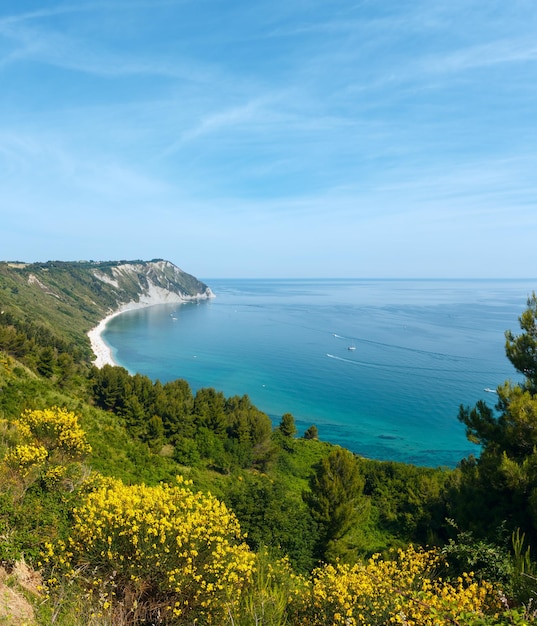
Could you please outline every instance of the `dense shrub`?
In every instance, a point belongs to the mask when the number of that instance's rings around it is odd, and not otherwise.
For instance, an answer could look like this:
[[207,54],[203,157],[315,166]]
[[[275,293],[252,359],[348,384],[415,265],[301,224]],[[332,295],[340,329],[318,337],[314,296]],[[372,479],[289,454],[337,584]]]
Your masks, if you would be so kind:
[[441,626],[453,624],[471,624],[473,619],[495,611],[501,607],[491,584],[474,580],[472,574],[465,574],[451,583],[435,576],[439,561],[436,552],[416,550],[412,546],[407,549],[398,551],[396,558],[383,560],[376,554],[365,563],[328,565],[314,571],[309,594],[303,594],[298,598],[295,610],[294,622],[303,626],[323,626],[327,624],[347,626],[356,626],[364,624],[402,624],[418,626]]
[[73,513],[72,531],[67,541],[48,545],[46,558],[55,571],[50,580],[54,583],[60,575],[76,578],[78,584],[86,585],[86,590],[100,600],[101,609],[115,615],[119,624],[128,618],[129,624],[147,620],[151,623],[169,623],[174,619],[193,621],[200,618],[203,623],[219,624],[240,600],[242,590],[251,578],[255,557],[244,542],[237,520],[224,504],[212,496],[191,491],[188,484],[178,478],[178,484],[149,487],[142,485],[127,486],[116,480],[100,479],[100,484]]

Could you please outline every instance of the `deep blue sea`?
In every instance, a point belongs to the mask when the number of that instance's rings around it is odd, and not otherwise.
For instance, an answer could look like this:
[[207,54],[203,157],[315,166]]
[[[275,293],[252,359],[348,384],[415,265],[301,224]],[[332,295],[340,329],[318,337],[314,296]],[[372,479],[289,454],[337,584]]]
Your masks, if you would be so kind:
[[466,440],[463,426],[456,420],[460,404],[473,406],[480,398],[495,406],[496,394],[485,391],[518,376],[504,354],[505,330],[520,331],[518,320],[537,281],[525,280],[408,280],[314,279],[310,280],[204,279],[216,295],[214,300],[178,305],[163,305],[127,312],[111,320],[103,336],[119,365],[164,382],[178,378],[186,379],[194,391],[202,387],[214,387],[229,396],[246,394],[278,424],[283,413],[292,412],[300,433],[315,423],[321,439],[342,445],[369,458],[403,461],[428,466],[454,466],[469,453],[479,454],[479,449]]

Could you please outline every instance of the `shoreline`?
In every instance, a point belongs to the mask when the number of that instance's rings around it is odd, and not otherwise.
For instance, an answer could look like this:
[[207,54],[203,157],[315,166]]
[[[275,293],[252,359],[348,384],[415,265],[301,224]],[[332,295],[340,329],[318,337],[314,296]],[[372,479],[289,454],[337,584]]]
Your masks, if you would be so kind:
[[109,365],[114,366],[119,365],[114,360],[112,354],[112,350],[104,340],[102,336],[106,328],[106,326],[110,320],[124,312],[124,310],[119,310],[107,316],[99,322],[99,324],[88,332],[87,335],[90,339],[91,347],[95,357],[92,361],[93,365],[100,369],[105,365]]
[[95,358],[91,361],[99,369],[106,365],[116,366],[119,364],[114,360],[111,347],[105,342],[102,336],[109,321],[125,312],[157,305],[166,304],[183,304],[191,301],[207,299],[216,297],[209,289],[204,293],[198,294],[195,296],[180,296],[172,292],[156,290],[149,294],[148,300],[132,301],[119,307],[120,308],[109,314],[99,322],[99,324],[87,332]]

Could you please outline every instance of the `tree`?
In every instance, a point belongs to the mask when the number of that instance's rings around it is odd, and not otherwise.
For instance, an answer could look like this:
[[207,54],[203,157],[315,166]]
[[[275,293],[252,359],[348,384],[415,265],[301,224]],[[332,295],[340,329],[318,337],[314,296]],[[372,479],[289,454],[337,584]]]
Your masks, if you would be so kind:
[[227,419],[229,425],[227,431],[230,440],[227,445],[227,449],[236,457],[242,467],[253,464],[260,469],[265,469],[273,456],[271,440],[272,424],[268,415],[256,408],[246,394],[241,397],[235,396],[227,399],[225,407]]
[[365,482],[362,476],[356,459],[350,451],[342,448],[337,448],[318,463],[313,474],[310,479],[310,493],[305,495],[305,499],[310,508],[312,516],[319,526],[320,532],[320,539],[317,551],[317,556],[322,559],[332,561],[345,553],[345,545],[343,541],[349,531],[359,518],[360,512],[360,502],[363,497],[363,490]]
[[121,367],[106,364],[101,369],[93,368],[93,394],[97,406],[109,411],[116,411],[124,407],[126,398],[126,393],[128,389],[130,380],[130,376],[127,370]]
[[510,331],[506,331],[506,354],[514,366],[525,378],[521,384],[514,384],[507,382],[497,388],[498,400],[495,413],[484,401],[478,401],[473,409],[460,406],[459,419],[466,427],[467,436],[469,440],[482,446],[485,456],[507,454],[508,457],[521,461],[533,452],[537,443],[537,298],[535,293],[527,300],[528,308],[519,319],[523,333],[517,336]]
[[75,363],[72,355],[68,353],[63,352],[58,356],[57,363],[59,370],[59,375],[58,382],[61,387],[65,386],[68,381],[72,378],[76,371]]
[[164,429],[161,417],[157,415],[153,415],[148,422],[147,430],[148,442],[155,448],[161,445],[164,434]]
[[513,532],[518,526],[537,540],[537,402],[537,298],[534,292],[527,302],[528,307],[519,319],[522,334],[516,335],[510,331],[506,331],[506,355],[517,370],[525,377],[519,385],[507,382],[497,388],[498,400],[494,410],[483,401],[477,402],[474,408],[460,406],[459,419],[465,426],[468,439],[482,447],[479,459],[470,458],[461,464],[460,507],[468,521],[475,517],[472,507],[486,508],[488,513],[488,523],[497,526],[504,523]]
[[193,403],[193,396],[189,385],[185,380],[179,379],[165,383],[160,389],[156,387],[154,412],[162,418],[165,433],[167,436],[176,435],[187,437],[193,436],[195,428],[191,414]]
[[459,413],[459,419],[465,424],[467,436],[469,440],[482,446],[488,453],[501,454],[505,453],[511,458],[522,460],[533,452],[537,444],[537,395],[532,394],[521,385],[516,385],[506,382],[497,389],[499,398],[496,408],[501,413],[497,416],[494,412],[484,401],[478,401],[473,409],[466,407],[461,407]]
[[199,425],[207,428],[217,434],[223,434],[228,426],[228,422],[225,411],[225,406],[226,402],[224,394],[212,388],[200,388],[197,392],[194,398],[193,407],[193,414]]
[[303,437],[308,440],[312,440],[313,439],[317,440],[318,438],[318,430],[316,426],[315,425],[311,425],[304,433]]
[[283,436],[291,438],[295,436],[297,431],[294,418],[291,413],[285,413],[282,417],[279,427],[279,430]]
[[298,501],[289,492],[282,480],[272,478],[264,474],[244,472],[239,479],[230,482],[224,500],[239,520],[242,530],[246,532],[246,540],[251,549],[257,552],[266,547],[271,554],[288,557],[296,571],[310,571],[314,564],[313,552],[317,535],[317,528],[305,503]]
[[55,353],[53,348],[47,346],[42,349],[39,354],[37,365],[37,370],[39,374],[50,379],[54,373]]
[[520,326],[523,332],[519,335],[515,335],[510,331],[506,331],[506,352],[507,356],[513,365],[526,379],[523,386],[533,394],[537,392],[537,297],[534,291],[531,296],[527,301],[527,308],[519,318]]

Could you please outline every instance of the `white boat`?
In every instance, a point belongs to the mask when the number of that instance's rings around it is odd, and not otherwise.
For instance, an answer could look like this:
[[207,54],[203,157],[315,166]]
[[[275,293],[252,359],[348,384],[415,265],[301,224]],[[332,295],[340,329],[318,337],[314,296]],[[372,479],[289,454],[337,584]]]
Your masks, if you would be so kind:
[[487,387],[487,388],[484,389],[485,392],[492,393],[496,393],[498,392],[494,389],[492,389]]
[[356,347],[353,345],[352,345],[348,347],[348,350],[352,351],[356,350]]

